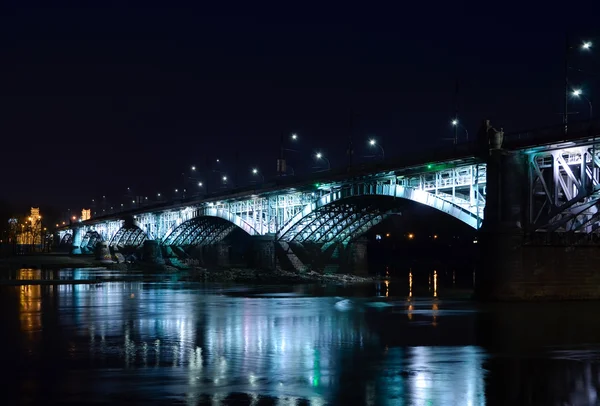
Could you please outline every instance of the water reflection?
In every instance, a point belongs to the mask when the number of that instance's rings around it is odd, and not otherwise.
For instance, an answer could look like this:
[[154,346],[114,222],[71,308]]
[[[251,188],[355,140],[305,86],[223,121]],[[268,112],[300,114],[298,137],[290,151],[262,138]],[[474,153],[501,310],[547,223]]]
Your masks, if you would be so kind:
[[116,273],[100,266],[99,268],[73,268],[51,269],[40,269],[24,268],[5,271],[0,276],[0,280],[29,281],[35,282],[46,281],[79,281],[100,282],[110,280],[114,280],[131,279],[135,277],[141,277],[140,272],[129,271],[125,274],[121,273]]
[[[594,404],[597,400],[600,372],[596,364],[600,349],[573,347],[573,335],[548,334],[548,321],[563,316],[565,331],[578,331],[578,338],[587,343],[600,341],[596,328],[580,329],[588,321],[575,310],[521,307],[492,307],[480,309],[470,302],[451,302],[442,298],[424,299],[412,296],[412,272],[409,276],[409,294],[396,299],[387,293],[394,282],[381,283],[379,297],[350,297],[352,308],[337,310],[338,297],[314,297],[306,294],[308,288],[296,287],[286,294],[257,294],[220,287],[173,283],[112,282],[85,284],[3,286],[0,290],[6,334],[0,336],[0,353],[4,362],[16,368],[7,392],[31,402],[89,401],[110,403],[173,400],[187,404],[220,404],[239,400],[239,404],[298,404],[433,405],[534,404]],[[21,273],[25,281],[37,276],[26,273]],[[17,318],[17,328],[10,318]]]

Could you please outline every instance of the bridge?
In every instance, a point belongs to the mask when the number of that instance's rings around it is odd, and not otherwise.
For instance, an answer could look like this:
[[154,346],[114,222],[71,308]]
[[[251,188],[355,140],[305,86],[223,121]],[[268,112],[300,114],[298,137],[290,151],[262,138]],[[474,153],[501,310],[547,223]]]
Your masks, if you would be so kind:
[[[72,254],[99,252],[107,259],[119,254],[141,253],[145,260],[181,266],[188,259],[228,266],[232,251],[230,238],[237,233],[248,241],[251,265],[268,268],[279,266],[301,271],[311,268],[323,270],[366,273],[366,242],[361,238],[367,230],[389,217],[399,214],[400,201],[408,200],[434,208],[480,231],[483,249],[495,258],[506,257],[506,253],[525,247],[565,244],[572,246],[588,245],[596,239],[600,225],[600,160],[596,139],[600,129],[599,121],[571,123],[566,134],[563,126],[505,135],[484,122],[475,142],[430,151],[423,156],[407,156],[385,162],[327,171],[307,178],[281,178],[254,188],[239,188],[223,194],[151,205],[98,217],[60,229],[61,242],[72,245]],[[488,284],[498,284],[492,277]],[[488,275],[505,272],[498,270]]]

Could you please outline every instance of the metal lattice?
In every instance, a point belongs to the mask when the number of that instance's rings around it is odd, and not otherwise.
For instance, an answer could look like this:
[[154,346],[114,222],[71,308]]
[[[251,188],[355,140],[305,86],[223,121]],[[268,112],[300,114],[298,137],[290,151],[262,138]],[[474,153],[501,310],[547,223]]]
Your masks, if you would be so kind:
[[[411,200],[440,210],[475,228],[479,228],[482,221],[485,204],[486,164],[467,164],[460,162],[424,166],[370,174],[342,181],[305,186],[303,190],[287,189],[243,196],[237,196],[219,201],[203,201],[184,207],[163,208],[156,211],[140,212],[134,215],[134,224],[141,230],[146,238],[162,240],[179,238],[177,233],[199,233],[202,229],[198,228],[194,231],[179,227],[196,218],[207,217],[220,218],[252,235],[285,234],[292,227],[301,227],[297,223],[314,210],[343,198],[376,195]],[[97,231],[104,241],[111,241],[111,246],[143,243],[142,233],[123,227],[124,219],[112,218],[105,221],[80,226],[85,231]],[[358,218],[356,213],[339,214],[332,218],[312,219],[317,222],[324,221],[336,223],[338,227],[318,237],[318,241],[328,241],[329,237],[347,239],[346,233],[354,227],[363,228],[374,222],[380,221],[381,206],[374,205],[370,216],[365,213]],[[209,239],[201,238],[202,244]],[[225,231],[219,228],[217,234]],[[354,225],[346,227],[346,222]]]
[[91,252],[94,250],[97,243],[103,241],[102,236],[96,231],[87,231],[85,235],[82,239],[82,241],[80,247],[83,251],[87,252]]
[[134,226],[130,227],[122,227],[114,236],[110,241],[109,246],[114,248],[135,247],[140,247],[147,238],[147,237],[144,231],[138,227]]
[[541,152],[531,155],[529,160],[530,174],[529,218],[533,231],[587,233],[596,233],[600,226],[600,186],[599,182],[600,168],[600,162],[597,149],[592,145]]
[[278,239],[287,241],[323,243],[336,242],[347,243],[363,234],[371,227],[385,219],[394,210],[385,208],[387,205],[372,200],[366,204],[360,200],[345,199],[345,200],[328,204],[303,216],[283,233]]
[[176,246],[186,246],[207,245],[215,243],[222,240],[235,230],[236,226],[224,219],[217,217],[212,217],[204,216],[191,219],[184,222],[174,229],[163,241],[163,245]]

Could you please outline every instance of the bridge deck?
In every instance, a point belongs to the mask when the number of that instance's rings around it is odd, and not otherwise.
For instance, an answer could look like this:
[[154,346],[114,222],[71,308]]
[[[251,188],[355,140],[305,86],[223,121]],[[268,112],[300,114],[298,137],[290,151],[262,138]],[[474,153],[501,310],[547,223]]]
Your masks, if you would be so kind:
[[[392,174],[404,176],[436,170],[451,165],[455,166],[475,164],[483,161],[485,156],[481,158],[481,144],[475,140],[468,143],[432,149],[419,153],[412,153],[393,158],[382,162],[363,164],[325,171],[304,176],[288,176],[270,180],[257,187],[253,186],[236,188],[199,197],[146,204],[142,204],[138,207],[125,210],[115,211],[87,220],[86,225],[105,221],[113,218],[139,214],[150,211],[157,212],[177,209],[206,202],[216,202],[226,199],[230,201],[247,199],[249,195],[259,195],[264,197],[288,191],[304,191],[314,189],[316,184],[341,184],[364,180],[381,178]],[[569,124],[569,132],[565,135],[564,126],[556,126],[528,131],[505,134],[503,147],[512,150],[538,148],[546,148],[557,143],[589,139],[594,137],[600,133],[600,119]],[[483,146],[484,155],[488,146]],[[69,228],[68,224],[60,228]]]

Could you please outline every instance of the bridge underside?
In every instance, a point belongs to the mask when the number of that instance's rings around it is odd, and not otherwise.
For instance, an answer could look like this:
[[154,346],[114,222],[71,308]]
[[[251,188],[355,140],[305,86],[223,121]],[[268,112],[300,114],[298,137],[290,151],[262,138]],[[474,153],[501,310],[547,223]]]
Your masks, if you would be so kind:
[[238,227],[234,224],[220,217],[202,216],[184,222],[178,226],[164,238],[162,243],[167,246],[186,247],[214,244],[223,240]]
[[136,249],[143,245],[143,244],[147,239],[147,235],[143,230],[136,226],[132,225],[128,226],[125,226],[118,230],[114,236],[109,243],[109,247],[114,250],[121,251],[129,249]]
[[282,241],[303,243],[308,242],[323,244],[337,242],[345,244],[358,237],[393,213],[399,212],[398,202],[388,198],[375,196],[362,196],[355,198],[350,198],[339,200],[318,208],[304,216],[290,227],[278,239]]
[[102,242],[103,240],[101,236],[98,232],[94,231],[88,231],[83,238],[80,246],[82,253],[86,254],[93,253],[96,246],[98,242]]

